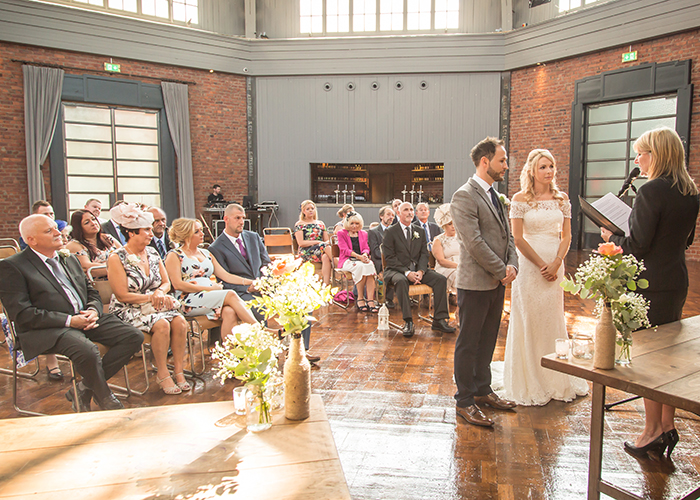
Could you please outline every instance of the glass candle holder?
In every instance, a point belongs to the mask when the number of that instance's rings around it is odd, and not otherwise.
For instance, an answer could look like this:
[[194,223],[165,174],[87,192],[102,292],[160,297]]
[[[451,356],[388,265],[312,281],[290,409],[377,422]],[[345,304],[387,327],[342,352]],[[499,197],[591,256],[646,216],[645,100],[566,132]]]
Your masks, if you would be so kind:
[[238,415],[246,415],[246,396],[247,388],[242,386],[243,387],[237,387],[233,389],[233,397],[235,413]]
[[570,344],[569,339],[560,338],[555,340],[555,352],[558,359],[568,359]]
[[572,353],[574,358],[581,359],[592,359],[593,355],[593,340],[589,338],[574,338],[572,348]]

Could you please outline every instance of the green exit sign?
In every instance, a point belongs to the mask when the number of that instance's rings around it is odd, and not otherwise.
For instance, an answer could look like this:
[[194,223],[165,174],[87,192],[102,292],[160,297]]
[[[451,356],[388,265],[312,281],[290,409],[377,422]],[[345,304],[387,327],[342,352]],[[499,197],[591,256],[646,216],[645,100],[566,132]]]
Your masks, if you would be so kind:
[[104,62],[104,67],[105,71],[112,72],[120,72],[120,64],[116,64]]
[[637,59],[637,51],[632,51],[634,52],[630,52],[624,53],[622,55],[622,62],[629,62],[636,61]]

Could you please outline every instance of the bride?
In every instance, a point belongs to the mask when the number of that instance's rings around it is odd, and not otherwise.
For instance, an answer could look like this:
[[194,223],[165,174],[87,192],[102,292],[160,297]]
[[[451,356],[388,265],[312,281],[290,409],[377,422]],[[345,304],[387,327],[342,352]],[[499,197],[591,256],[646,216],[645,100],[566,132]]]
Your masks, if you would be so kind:
[[556,168],[552,154],[545,148],[531,151],[521,174],[521,189],[513,198],[510,209],[511,226],[521,266],[511,291],[511,313],[506,342],[504,373],[505,397],[521,405],[545,405],[552,399],[567,401],[588,393],[588,383],[584,380],[540,367],[540,357],[554,351],[556,338],[567,338],[563,302],[563,290],[559,285],[563,277],[563,259],[568,251],[571,239],[571,206],[567,196],[557,188],[555,180]]

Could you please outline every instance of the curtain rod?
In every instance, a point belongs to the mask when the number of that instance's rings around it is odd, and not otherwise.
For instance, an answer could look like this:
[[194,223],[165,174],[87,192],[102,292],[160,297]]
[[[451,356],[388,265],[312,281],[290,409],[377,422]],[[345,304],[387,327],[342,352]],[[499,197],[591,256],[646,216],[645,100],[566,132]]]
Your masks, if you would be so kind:
[[131,73],[118,73],[106,72],[96,69],[80,68],[40,62],[12,59],[10,60],[13,62],[32,65],[42,67],[48,67],[66,70],[85,71],[94,72],[110,76],[116,76],[118,75],[131,77],[142,78],[159,81],[184,84],[189,85],[197,85],[196,82],[192,82],[179,80],[161,78]]

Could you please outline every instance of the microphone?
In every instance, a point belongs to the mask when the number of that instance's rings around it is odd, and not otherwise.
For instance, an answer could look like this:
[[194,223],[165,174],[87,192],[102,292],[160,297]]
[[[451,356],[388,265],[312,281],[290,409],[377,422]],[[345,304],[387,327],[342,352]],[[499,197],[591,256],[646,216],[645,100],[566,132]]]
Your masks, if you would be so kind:
[[635,166],[630,172],[623,184],[617,196],[618,198],[624,195],[627,190],[631,187],[633,182],[640,174],[640,168]]

